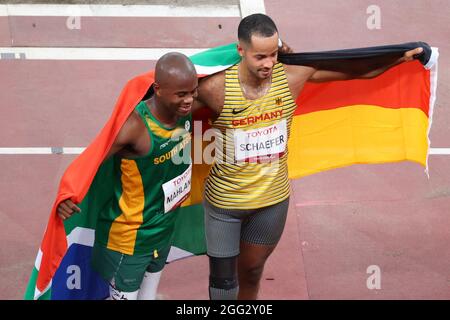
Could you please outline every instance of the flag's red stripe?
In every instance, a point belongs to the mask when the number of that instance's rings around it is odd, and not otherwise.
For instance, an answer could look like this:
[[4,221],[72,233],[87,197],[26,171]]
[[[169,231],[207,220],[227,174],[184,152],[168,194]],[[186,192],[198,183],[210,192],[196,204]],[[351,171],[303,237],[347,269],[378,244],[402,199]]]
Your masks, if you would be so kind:
[[430,73],[417,61],[401,64],[389,70],[383,74],[373,79],[364,80],[339,81],[323,83],[307,83],[296,101],[299,106],[294,114],[299,115],[324,110],[334,109],[351,105],[376,105],[388,108],[420,108],[428,117],[429,98],[430,100]]

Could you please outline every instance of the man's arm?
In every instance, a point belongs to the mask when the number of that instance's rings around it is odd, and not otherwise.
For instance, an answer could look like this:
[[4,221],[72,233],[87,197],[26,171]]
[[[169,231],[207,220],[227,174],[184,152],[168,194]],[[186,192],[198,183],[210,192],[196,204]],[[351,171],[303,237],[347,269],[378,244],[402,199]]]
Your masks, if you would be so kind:
[[224,71],[223,71],[201,79],[200,78],[198,90],[198,95],[194,101],[192,109],[192,113],[204,107],[208,108],[212,113],[214,118],[218,117],[222,111],[224,101],[225,81],[225,75]]
[[[105,159],[107,159],[111,156],[119,152],[128,146],[132,145],[136,140],[136,136],[139,132],[140,119],[138,115],[133,112],[130,116],[126,121],[120,130],[109,151]],[[81,212],[81,210],[71,199],[67,199],[62,201],[57,208],[57,212],[60,218],[63,220],[70,218],[74,213]]]
[[105,160],[129,146],[133,147],[138,138],[139,138],[140,128],[143,124],[142,121],[136,111],[133,111],[123,125],[115,139],[105,159]]
[[414,56],[423,52],[423,48],[415,48],[417,49],[407,51],[400,59],[396,56],[373,58],[354,59],[344,60],[338,60],[312,63],[308,66],[302,65],[284,65],[291,93],[296,100],[298,94],[306,82],[321,82],[356,79],[369,79],[378,76],[392,67],[401,63],[413,60]]
[[197,96],[194,100],[193,102],[192,109],[192,113],[194,113],[199,110],[203,108],[207,107],[207,106],[201,98],[202,97]]

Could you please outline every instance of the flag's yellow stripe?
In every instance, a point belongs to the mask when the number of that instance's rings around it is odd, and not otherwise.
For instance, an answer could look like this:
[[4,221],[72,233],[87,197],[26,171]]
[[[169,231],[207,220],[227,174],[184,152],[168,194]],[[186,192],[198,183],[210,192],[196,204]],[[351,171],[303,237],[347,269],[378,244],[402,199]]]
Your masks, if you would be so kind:
[[296,178],[326,170],[359,163],[380,163],[407,160],[417,162],[425,166],[428,147],[427,129],[428,125],[428,117],[422,110],[415,108],[403,108],[397,109],[387,108],[371,105],[354,105],[351,106],[294,116],[289,144],[289,150],[288,165],[290,178]]
[[[203,161],[200,163],[196,163],[194,162],[192,175],[191,188],[190,196],[181,204],[181,207],[184,207],[200,203],[202,202],[203,196],[204,185],[210,169],[210,165],[205,162],[203,156],[203,152],[206,146],[210,143],[206,141],[202,141],[202,135],[193,135],[194,145],[198,144],[202,146],[201,160]],[[192,159],[195,159],[196,155],[192,153]]]

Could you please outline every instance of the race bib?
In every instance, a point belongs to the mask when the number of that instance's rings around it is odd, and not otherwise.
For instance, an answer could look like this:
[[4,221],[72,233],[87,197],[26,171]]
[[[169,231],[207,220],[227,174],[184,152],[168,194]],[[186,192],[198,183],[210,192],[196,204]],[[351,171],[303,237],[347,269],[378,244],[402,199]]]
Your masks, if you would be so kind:
[[192,163],[185,172],[169,181],[164,183],[162,186],[164,194],[164,212],[166,213],[178,207],[188,196],[190,192],[191,188]]
[[246,131],[238,129],[234,130],[234,139],[235,157],[236,161],[247,161],[251,162],[270,159],[275,156],[279,157],[285,152],[287,143],[287,127],[286,120],[284,119],[279,122],[270,126]]

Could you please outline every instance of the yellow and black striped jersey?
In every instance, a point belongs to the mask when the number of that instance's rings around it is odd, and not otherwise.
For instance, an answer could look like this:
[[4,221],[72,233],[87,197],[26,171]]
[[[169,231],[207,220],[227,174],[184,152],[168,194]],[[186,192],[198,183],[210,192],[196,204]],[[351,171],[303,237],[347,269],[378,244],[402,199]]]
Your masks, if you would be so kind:
[[283,64],[277,63],[273,68],[271,87],[267,93],[259,99],[253,100],[246,99],[242,92],[238,76],[238,65],[233,66],[225,71],[225,96],[223,110],[212,126],[221,132],[216,137],[215,161],[210,171],[206,184],[205,193],[206,199],[215,206],[222,208],[245,209],[253,209],[268,206],[282,201],[290,195],[290,187],[287,168],[287,141],[289,137],[292,119],[296,106],[289,89]]

